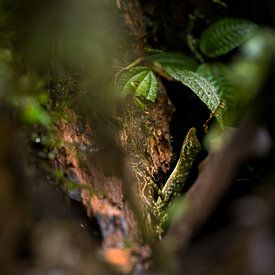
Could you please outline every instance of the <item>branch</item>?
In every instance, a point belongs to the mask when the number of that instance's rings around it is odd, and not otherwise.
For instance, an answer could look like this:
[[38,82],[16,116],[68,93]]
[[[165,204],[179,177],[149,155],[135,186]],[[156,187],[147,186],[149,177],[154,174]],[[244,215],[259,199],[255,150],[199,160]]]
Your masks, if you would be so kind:
[[266,130],[252,121],[245,119],[227,143],[226,142],[219,152],[210,154],[205,160],[204,163],[203,168],[194,184],[187,193],[185,198],[188,206],[189,206],[182,219],[176,223],[172,225],[165,238],[165,243],[173,244],[175,250],[186,248],[192,237],[206,220],[213,210],[229,186],[239,165],[250,158],[259,156],[266,152],[270,147],[271,143],[269,135]]

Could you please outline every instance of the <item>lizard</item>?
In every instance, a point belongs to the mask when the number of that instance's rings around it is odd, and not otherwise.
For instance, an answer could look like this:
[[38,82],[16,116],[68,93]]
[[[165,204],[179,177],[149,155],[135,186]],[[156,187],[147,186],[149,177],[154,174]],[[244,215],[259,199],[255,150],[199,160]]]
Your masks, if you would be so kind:
[[197,138],[195,128],[191,128],[188,132],[183,142],[179,158],[176,165],[168,179],[161,190],[153,182],[153,187],[154,189],[158,188],[158,196],[157,200],[153,204],[153,213],[156,218],[157,216],[158,223],[157,227],[163,231],[163,227],[167,220],[167,211],[169,204],[173,199],[179,195],[185,183],[190,171],[194,161],[201,148],[201,146]]

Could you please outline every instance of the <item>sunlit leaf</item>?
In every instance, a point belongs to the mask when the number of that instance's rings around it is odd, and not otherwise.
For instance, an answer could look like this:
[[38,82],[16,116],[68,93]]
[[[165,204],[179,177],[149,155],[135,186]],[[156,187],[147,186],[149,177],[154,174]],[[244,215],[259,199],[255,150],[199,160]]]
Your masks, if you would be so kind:
[[158,87],[157,79],[154,74],[149,68],[142,66],[136,66],[122,73],[118,78],[116,88],[118,93],[122,98],[132,93],[136,96],[142,97],[150,101],[154,102],[157,95]]
[[226,18],[218,21],[209,26],[202,34],[199,43],[200,48],[201,52],[207,56],[212,58],[220,56],[225,54],[238,47],[255,33],[258,28],[256,24],[247,20],[231,18]]

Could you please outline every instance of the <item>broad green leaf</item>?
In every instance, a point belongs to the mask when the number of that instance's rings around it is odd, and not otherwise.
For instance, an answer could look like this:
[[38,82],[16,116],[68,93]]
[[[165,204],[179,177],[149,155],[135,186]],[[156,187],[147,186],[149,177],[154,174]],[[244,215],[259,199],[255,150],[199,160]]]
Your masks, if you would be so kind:
[[120,96],[123,97],[127,96],[129,94],[133,93],[137,96],[142,97],[150,101],[154,102],[157,95],[158,87],[157,80],[154,74],[148,67],[142,66],[136,66],[122,73],[117,80],[117,84],[116,88]]
[[181,53],[163,52],[159,53],[156,53],[149,55],[149,59],[154,65],[162,67],[167,67],[167,66],[175,68],[191,70],[195,70],[197,66],[197,62],[192,58]]
[[178,69],[179,68],[166,67],[165,70],[171,77],[188,87],[199,97],[202,102],[204,102],[211,112],[217,117],[218,121],[222,124],[222,112],[217,112],[222,102],[219,96],[215,87],[208,80],[201,76],[197,73],[191,71]]
[[216,89],[217,93],[220,97],[225,103],[227,107],[231,108],[234,104],[234,91],[233,86],[231,82],[228,77],[228,71],[225,65],[221,64],[223,63],[208,63],[202,64],[198,67],[197,72],[199,74],[208,80]]
[[238,47],[255,33],[258,27],[255,23],[247,20],[232,18],[226,18],[218,21],[209,26],[202,34],[199,43],[200,49],[202,53],[211,58],[217,57],[225,54]]

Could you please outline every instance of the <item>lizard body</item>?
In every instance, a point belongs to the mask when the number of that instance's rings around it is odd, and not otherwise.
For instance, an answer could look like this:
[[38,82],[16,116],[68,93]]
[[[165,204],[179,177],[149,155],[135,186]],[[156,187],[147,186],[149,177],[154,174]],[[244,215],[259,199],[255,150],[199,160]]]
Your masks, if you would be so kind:
[[166,215],[166,211],[168,207],[170,201],[175,197],[179,195],[188,176],[194,161],[197,155],[201,148],[201,146],[197,138],[196,133],[196,128],[191,128],[188,132],[184,140],[181,150],[179,159],[173,171],[164,186],[161,190],[161,195],[159,195],[154,207],[155,211],[155,216],[158,216],[161,220]]

